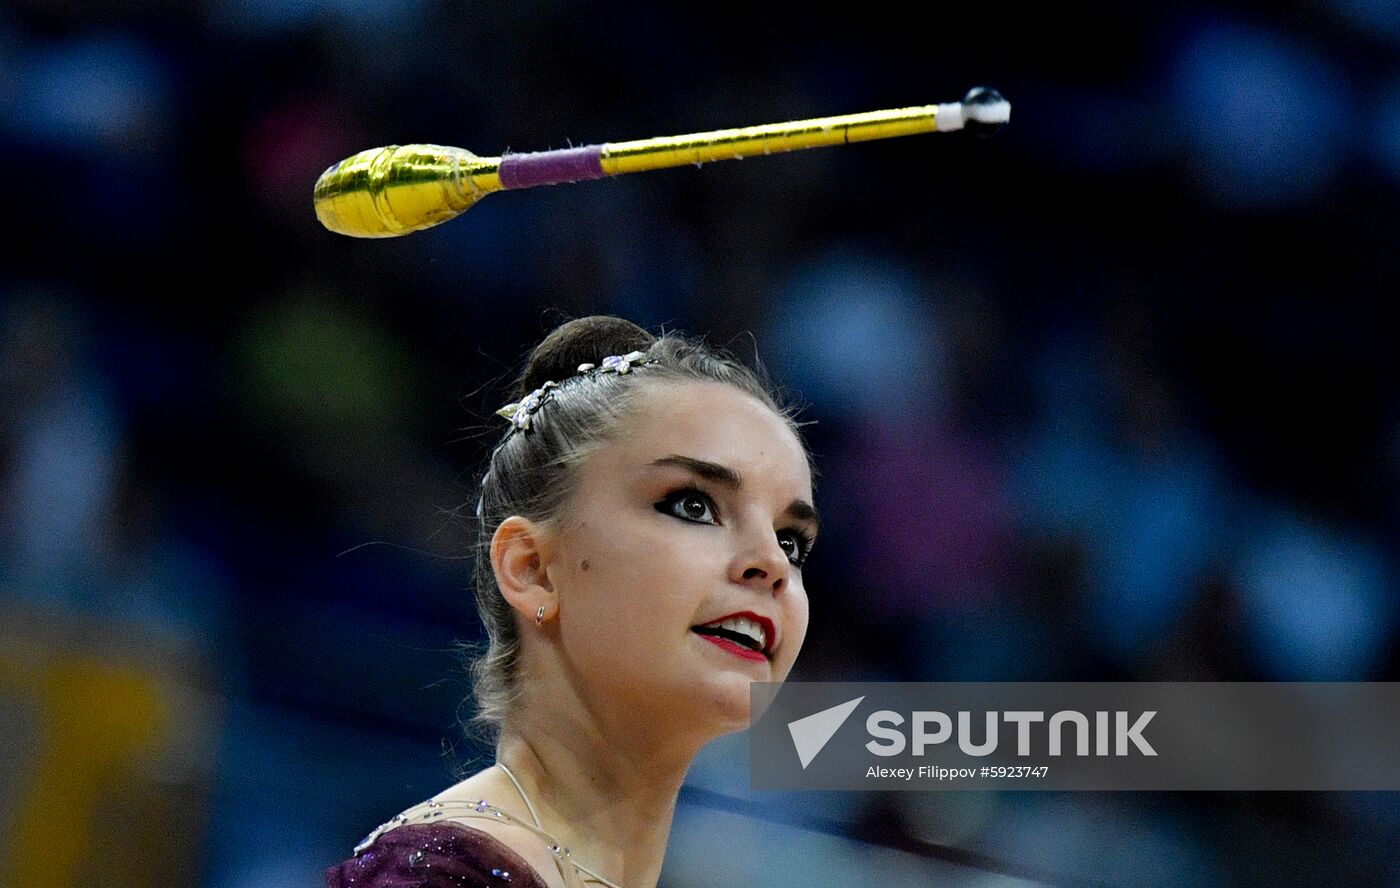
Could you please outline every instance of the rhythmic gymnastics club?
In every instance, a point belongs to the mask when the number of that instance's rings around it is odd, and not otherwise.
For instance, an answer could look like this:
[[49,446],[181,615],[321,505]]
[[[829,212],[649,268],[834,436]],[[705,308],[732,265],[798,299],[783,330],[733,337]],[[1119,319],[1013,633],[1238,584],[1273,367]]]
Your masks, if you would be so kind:
[[490,192],[602,178],[608,176],[859,141],[964,129],[983,134],[993,132],[1009,121],[1010,105],[995,89],[978,86],[957,102],[692,134],[493,157],[477,157],[464,149],[424,144],[383,147],[360,152],[328,168],[315,183],[314,202],[318,218],[329,230],[354,237],[393,237],[434,226],[459,215]]

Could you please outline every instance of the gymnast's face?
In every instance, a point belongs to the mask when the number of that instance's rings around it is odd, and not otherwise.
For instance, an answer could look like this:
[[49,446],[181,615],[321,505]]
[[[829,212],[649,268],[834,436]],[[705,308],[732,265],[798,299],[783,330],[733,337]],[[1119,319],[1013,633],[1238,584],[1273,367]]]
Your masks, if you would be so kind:
[[[749,712],[749,682],[785,680],[803,642],[809,621],[801,565],[817,532],[808,464],[803,448],[784,420],[754,397],[721,383],[659,382],[644,386],[621,434],[588,458],[580,470],[577,490],[560,525],[549,575],[558,596],[558,645],[568,671],[583,679],[578,685],[605,709],[643,710],[722,733],[745,727]],[[763,628],[763,648],[755,652],[743,638],[755,624]],[[735,622],[715,628],[716,620],[747,613],[748,626]]]

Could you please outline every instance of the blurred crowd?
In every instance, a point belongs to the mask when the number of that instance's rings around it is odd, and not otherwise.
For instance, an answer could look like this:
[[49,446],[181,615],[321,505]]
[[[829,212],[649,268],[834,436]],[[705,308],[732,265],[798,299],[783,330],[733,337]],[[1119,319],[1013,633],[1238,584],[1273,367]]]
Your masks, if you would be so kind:
[[[0,240],[0,809],[0,885],[310,886],[370,828],[491,756],[458,728],[471,709],[458,646],[477,640],[464,512],[525,350],[562,318],[598,312],[700,333],[764,364],[806,404],[824,536],[806,572],[813,622],[794,680],[1400,680],[1400,341],[1390,313],[1400,279],[1400,8],[1372,2],[938,9],[938,33],[876,9],[833,18],[796,4],[704,8],[554,0],[524,4],[373,0],[20,0],[0,9],[0,133],[9,235]],[[901,837],[967,848],[1081,885],[1400,885],[1400,804],[1391,793],[894,793],[821,797],[838,831],[815,834],[783,820],[813,800],[748,793],[744,738],[720,740],[696,763],[662,881],[668,887],[768,881],[791,855],[790,884],[1011,885],[984,871],[880,850]],[[318,227],[311,183],[333,161],[373,145],[433,141],[486,155],[947,101],[984,81],[1013,101],[1012,125],[993,139],[934,135],[494,196],[444,227],[390,241],[352,241]]]

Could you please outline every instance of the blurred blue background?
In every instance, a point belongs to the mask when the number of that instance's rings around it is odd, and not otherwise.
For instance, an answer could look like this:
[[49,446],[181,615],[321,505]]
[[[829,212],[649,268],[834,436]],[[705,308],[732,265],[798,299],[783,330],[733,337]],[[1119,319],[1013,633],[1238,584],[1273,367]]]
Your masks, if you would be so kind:
[[[7,226],[0,257],[0,883],[17,886],[314,886],[368,829],[490,759],[457,725],[472,712],[456,643],[476,640],[464,506],[524,351],[562,317],[599,312],[701,332],[763,360],[808,401],[825,537],[806,573],[814,617],[796,680],[1397,680],[1400,504],[1400,342],[1392,312],[1400,284],[1400,7],[1385,1],[945,8],[927,24],[889,6],[822,14],[804,3],[647,7],[608,2],[449,3],[426,0],[19,0],[0,9],[0,131]],[[707,748],[682,799],[662,885],[1029,884],[877,847],[912,840],[965,848],[1071,885],[1400,885],[1400,805],[1393,794],[898,793],[789,798],[748,792],[743,736]],[[1013,124],[995,139],[930,135],[491,197],[456,222],[399,240],[368,243],[328,234],[314,220],[311,183],[334,160],[382,143],[435,142],[492,154],[948,101],[984,82],[1013,100]],[[816,807],[833,829],[802,825]]]

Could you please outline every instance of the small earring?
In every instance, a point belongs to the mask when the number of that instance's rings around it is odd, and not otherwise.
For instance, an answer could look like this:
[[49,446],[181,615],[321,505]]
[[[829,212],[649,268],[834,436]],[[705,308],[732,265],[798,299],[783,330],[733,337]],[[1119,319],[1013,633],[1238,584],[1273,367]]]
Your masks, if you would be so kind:
[[535,621],[537,626],[541,625],[543,620],[546,609],[544,605],[540,605],[537,611]]

